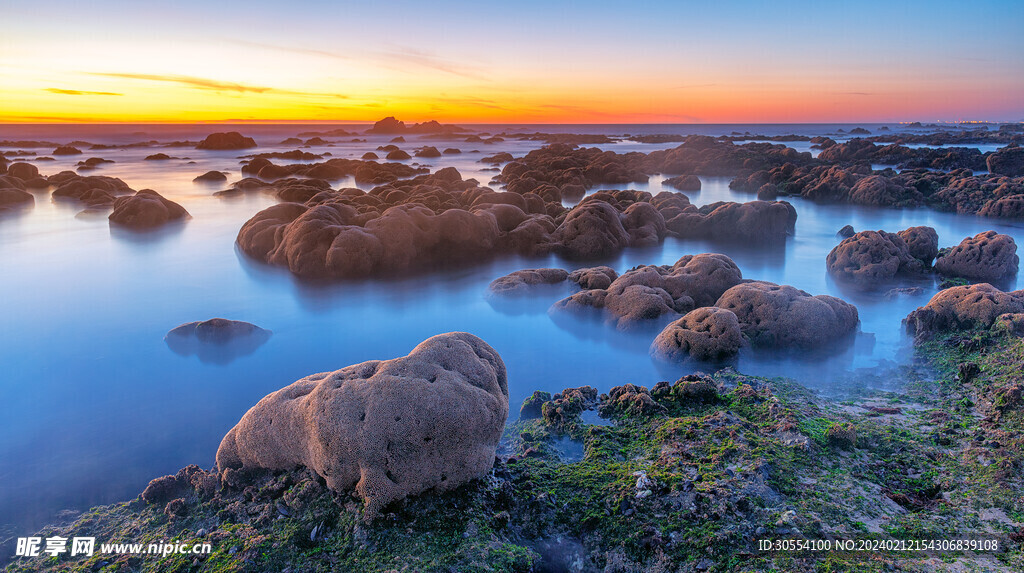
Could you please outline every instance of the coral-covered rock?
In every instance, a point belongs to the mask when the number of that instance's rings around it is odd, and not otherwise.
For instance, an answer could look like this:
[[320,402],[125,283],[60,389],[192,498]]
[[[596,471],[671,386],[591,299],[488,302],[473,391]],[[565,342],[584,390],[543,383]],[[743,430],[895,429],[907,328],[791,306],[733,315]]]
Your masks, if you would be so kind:
[[578,206],[570,212],[563,222],[555,231],[554,238],[560,245],[560,250],[566,255],[575,259],[586,259],[603,258],[620,251],[630,244],[631,238],[623,226],[619,212],[609,204],[602,201],[594,201]]
[[719,360],[734,357],[744,343],[742,332],[736,315],[731,311],[715,307],[702,307],[688,313],[680,319],[666,326],[651,345],[651,353],[656,357],[664,360],[681,361],[690,358],[698,360]]
[[935,263],[935,270],[944,275],[987,281],[998,281],[1017,274],[1019,259],[1015,242],[1012,237],[992,231],[987,231],[964,239],[960,244],[938,257]]
[[602,396],[602,400],[598,408],[599,415],[606,418],[621,417],[637,417],[663,413],[666,409],[653,399],[650,392],[646,387],[632,384],[625,384],[611,388],[606,396]]
[[541,285],[550,285],[564,282],[570,276],[567,271],[557,268],[542,268],[540,269],[528,269],[520,270],[498,278],[491,282],[488,289],[490,293],[498,295],[517,295],[526,294],[534,287]]
[[113,204],[114,210],[108,217],[111,223],[134,229],[149,229],[161,226],[170,222],[190,218],[189,213],[180,205],[163,197],[153,190],[143,189],[133,195],[116,199]]
[[577,388],[566,388],[562,392],[554,394],[549,401],[543,403],[541,408],[542,416],[546,424],[557,429],[562,429],[580,422],[580,416],[584,411],[592,409],[597,405],[598,393],[596,389],[590,386],[582,386]]
[[196,149],[205,150],[233,150],[253,148],[257,146],[256,142],[252,138],[243,136],[241,133],[233,131],[231,132],[220,132],[211,134],[196,146]]
[[1004,292],[987,283],[981,283],[973,285],[957,286],[942,290],[932,297],[928,304],[910,313],[904,321],[908,332],[915,335],[916,341],[926,340],[939,332],[958,329],[985,328],[990,327],[1000,315],[1024,312],[1024,291]]
[[284,470],[304,465],[319,474],[331,489],[342,493],[353,490],[365,500],[367,518],[374,518],[385,504],[428,491],[447,491],[486,473],[492,466],[508,413],[508,390],[505,366],[498,354],[482,340],[468,333],[451,333],[434,336],[418,345],[408,356],[385,361],[369,361],[333,372],[311,375],[261,399],[224,438],[215,457],[220,471],[236,468],[257,468]]
[[906,243],[900,235],[881,231],[863,231],[845,239],[827,255],[826,262],[828,271],[835,277],[867,286],[888,281],[899,275],[907,275],[921,273],[925,268],[924,262],[912,256]]
[[549,392],[541,391],[534,391],[531,396],[525,399],[520,408],[520,419],[526,420],[531,419],[538,419],[542,417],[542,408],[544,403],[552,400],[552,396]]
[[748,282],[732,287],[721,296],[714,306],[732,311],[737,317],[744,335],[755,346],[810,348],[830,343],[851,334],[855,329],[859,320],[857,309],[852,305],[832,296],[824,295],[813,296],[806,292],[787,285],[779,285],[768,282]]

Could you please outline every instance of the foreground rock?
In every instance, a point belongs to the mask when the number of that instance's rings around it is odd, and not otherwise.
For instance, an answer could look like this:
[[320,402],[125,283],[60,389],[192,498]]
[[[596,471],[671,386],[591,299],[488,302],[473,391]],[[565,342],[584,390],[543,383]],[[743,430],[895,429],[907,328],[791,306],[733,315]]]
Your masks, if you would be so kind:
[[[883,231],[862,231],[844,240],[830,251],[826,259],[827,270],[836,278],[856,283],[862,286],[874,286],[891,280],[897,276],[920,275],[931,265],[931,258],[924,260],[915,257],[903,237],[907,236],[915,240],[915,253],[933,257],[932,251],[937,251],[937,236],[932,228],[915,228],[903,231],[899,234],[890,233]],[[933,236],[935,241],[928,242]]]
[[250,323],[219,318],[187,323],[170,330],[165,337],[165,342],[172,351],[182,356],[197,355],[201,362],[227,363],[241,356],[250,354],[270,338],[271,332]]
[[196,149],[205,150],[235,150],[253,148],[257,146],[256,142],[252,138],[243,136],[240,132],[220,132],[211,134],[196,146]]
[[111,223],[138,230],[144,230],[157,228],[171,222],[190,218],[189,213],[180,205],[165,198],[155,191],[144,188],[133,195],[116,199],[113,204],[114,210],[108,217]]
[[715,307],[702,307],[688,313],[680,319],[670,324],[660,333],[651,346],[651,354],[660,359],[672,361],[682,361],[688,358],[705,361],[711,361],[727,359],[736,355],[744,344],[744,339],[737,317],[732,311]]
[[941,332],[955,329],[988,328],[1002,315],[1024,313],[1024,291],[1003,292],[986,282],[972,285],[951,287],[940,291],[926,305],[917,309],[909,314],[904,321],[908,333],[914,334],[917,341],[926,340]]
[[604,309],[608,314],[608,320],[623,330],[641,326],[666,314],[683,314],[699,307],[710,306],[725,292],[742,281],[742,273],[735,263],[724,254],[706,254],[688,255],[681,258],[673,265],[647,265],[630,270],[612,281],[606,289],[596,288],[582,291],[556,303],[552,309],[558,311],[578,311],[590,308]]
[[34,205],[34,196],[30,193],[21,189],[10,187],[0,187],[0,211],[10,209],[14,209]]
[[714,306],[732,311],[738,318],[742,332],[753,345],[780,348],[811,348],[832,343],[853,333],[859,321],[858,310],[852,305],[834,297],[826,295],[813,296],[792,286],[757,281],[740,284],[731,288],[720,297]]
[[373,518],[385,504],[430,490],[447,491],[484,474],[491,468],[508,413],[508,390],[505,366],[497,352],[483,341],[468,333],[449,333],[430,338],[416,347],[408,356],[386,361],[370,361],[333,372],[309,376],[260,400],[224,438],[217,452],[217,466],[222,473],[241,468],[285,470],[304,465],[319,474],[331,489],[340,492],[355,490],[366,502],[366,515]]
[[987,231],[965,239],[958,245],[939,257],[935,264],[935,270],[944,275],[987,281],[998,281],[1015,275],[1018,271],[1019,259],[1015,242],[1012,237],[991,231]]

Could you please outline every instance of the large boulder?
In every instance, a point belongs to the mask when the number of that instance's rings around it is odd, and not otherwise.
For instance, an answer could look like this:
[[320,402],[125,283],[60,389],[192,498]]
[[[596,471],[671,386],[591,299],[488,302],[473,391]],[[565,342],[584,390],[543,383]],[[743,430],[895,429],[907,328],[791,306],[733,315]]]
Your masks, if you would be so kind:
[[883,231],[862,231],[844,240],[830,251],[826,258],[827,270],[836,278],[864,285],[872,285],[890,280],[899,275],[906,275],[920,273],[925,270],[925,264],[920,260],[912,256],[907,245],[901,236]]
[[205,150],[233,150],[253,148],[257,146],[256,142],[252,138],[244,136],[238,132],[220,132],[211,134],[196,146],[196,149]]
[[11,209],[28,206],[34,204],[34,196],[30,193],[21,189],[15,188],[0,188],[0,210]]
[[39,176],[39,172],[37,166],[24,162],[15,162],[8,166],[6,175],[12,177],[25,181],[31,180]]
[[741,271],[733,261],[725,255],[704,253],[684,256],[671,266],[648,265],[635,268],[618,277],[605,289],[584,290],[556,303],[553,308],[557,310],[581,310],[587,307],[604,308],[617,328],[624,330],[642,326],[649,321],[670,313],[683,314],[699,307],[710,306],[727,290],[742,281]]
[[672,361],[680,361],[690,358],[707,361],[725,359],[735,356],[744,343],[742,332],[736,315],[731,311],[715,307],[702,307],[688,313],[680,319],[666,326],[652,344],[650,351],[656,358]]
[[854,332],[859,320],[857,309],[852,305],[832,296],[824,295],[815,296],[791,286],[757,281],[740,284],[731,288],[720,297],[714,306],[732,311],[737,317],[743,332],[753,345],[783,348],[811,348],[833,342]]
[[611,205],[602,201],[594,201],[576,206],[554,232],[554,239],[560,244],[559,248],[566,256],[576,259],[590,259],[607,257],[629,246],[631,238],[622,223],[620,213]]
[[154,190],[144,189],[131,196],[117,198],[113,204],[114,209],[108,218],[111,223],[134,229],[149,229],[158,227],[173,221],[183,220],[191,217],[189,213],[180,205],[163,197]]
[[986,162],[989,172],[993,174],[1004,175],[1014,177],[1024,176],[1024,148],[1016,146],[1007,146],[988,156]]
[[941,274],[969,279],[987,281],[999,281],[1014,275],[1018,272],[1019,259],[1015,242],[1012,237],[989,230],[964,239],[960,244],[938,257],[935,263],[935,269]]
[[353,490],[365,500],[367,518],[373,518],[384,505],[430,490],[447,491],[490,471],[509,411],[506,367],[496,351],[474,335],[458,332],[439,335],[420,343],[408,356],[385,361],[369,361],[332,372],[310,375],[260,400],[223,439],[215,458],[220,471],[241,468],[284,470],[305,466],[325,479],[328,487],[341,493]]
[[926,340],[938,333],[946,330],[980,328],[988,328],[1003,314],[1024,312],[1024,291],[1004,292],[987,283],[953,287],[939,291],[926,305],[917,309],[909,314],[904,321],[908,332],[915,335],[917,341]]

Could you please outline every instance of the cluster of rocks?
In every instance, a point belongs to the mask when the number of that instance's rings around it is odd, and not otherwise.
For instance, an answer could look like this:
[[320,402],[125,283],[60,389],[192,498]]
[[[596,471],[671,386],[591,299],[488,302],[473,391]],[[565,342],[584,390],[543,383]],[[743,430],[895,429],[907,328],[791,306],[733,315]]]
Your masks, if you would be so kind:
[[268,181],[291,177],[303,177],[313,179],[336,180],[351,176],[359,183],[384,184],[426,173],[430,170],[397,163],[377,163],[376,161],[335,158],[312,164],[297,164],[281,165],[275,164],[266,156],[256,156],[241,167],[242,174]]
[[232,472],[256,469],[288,470],[303,466],[317,472],[331,489],[340,492],[354,491],[365,500],[367,517],[374,517],[384,505],[429,490],[444,492],[490,471],[508,414],[508,388],[505,366],[497,352],[482,340],[468,333],[449,333],[432,337],[418,345],[405,357],[382,361],[369,361],[332,372],[309,376],[263,398],[226,434],[217,451],[217,467],[227,481]]
[[468,132],[470,130],[454,125],[441,124],[435,120],[409,125],[393,117],[387,117],[378,121],[370,128],[365,131],[366,134],[382,135],[405,134],[452,134]]
[[[662,192],[656,197],[642,191],[599,191],[569,210],[562,206],[560,190],[553,186],[497,192],[463,177],[452,167],[402,180],[395,173],[399,168],[419,173],[411,167],[339,158],[312,165],[259,166],[257,158],[243,168],[243,174],[257,169],[261,180],[271,166],[293,175],[337,177],[349,173],[386,182],[367,193],[357,189],[333,190],[315,179],[279,180],[273,184],[282,199],[304,203],[276,205],[257,214],[239,232],[238,243],[244,252],[258,259],[283,266],[302,276],[354,277],[395,273],[511,253],[532,256],[555,253],[574,259],[591,259],[610,256],[626,248],[657,245],[667,236],[778,242],[791,233],[796,212],[786,203],[753,202],[744,204],[720,203],[697,209],[682,194]],[[241,180],[234,188],[267,188],[266,183]]]
[[598,308],[617,329],[624,330],[659,324],[663,317],[683,315],[663,328],[649,349],[656,358],[672,361],[688,360],[719,361],[731,359],[747,344],[761,347],[807,349],[835,343],[854,333],[860,317],[855,306],[825,294],[815,296],[791,286],[743,279],[740,270],[730,258],[721,254],[685,255],[673,265],[652,265],[640,266],[618,275],[608,267],[581,268],[570,273],[562,269],[524,269],[496,279],[489,288],[492,295],[526,294],[539,285],[550,285],[570,281],[582,286],[582,290],[555,303],[551,312],[579,312]]

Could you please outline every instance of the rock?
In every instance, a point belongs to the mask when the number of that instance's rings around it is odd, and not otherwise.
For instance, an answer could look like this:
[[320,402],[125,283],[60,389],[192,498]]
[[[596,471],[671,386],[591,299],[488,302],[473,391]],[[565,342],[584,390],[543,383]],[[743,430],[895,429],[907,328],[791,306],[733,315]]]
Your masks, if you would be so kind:
[[428,146],[417,150],[415,154],[417,157],[432,158],[440,157],[442,154],[436,147]]
[[602,201],[593,201],[578,206],[571,211],[555,232],[553,238],[559,243],[564,254],[574,259],[592,259],[606,257],[629,246],[631,238],[623,226],[619,212],[609,204]]
[[681,258],[672,266],[642,266],[627,272],[615,279],[606,290],[596,289],[582,291],[556,303],[553,310],[579,310],[585,307],[604,308],[609,315],[609,320],[622,330],[641,326],[647,321],[672,313],[682,314],[703,306],[711,306],[718,297],[742,280],[741,272],[732,260],[723,254],[706,254],[688,255]]
[[1019,259],[1015,242],[1012,237],[991,231],[987,231],[965,239],[958,245],[946,253],[939,256],[935,262],[935,270],[944,275],[987,281],[998,281],[1015,275],[1018,271]]
[[578,269],[569,273],[568,279],[586,290],[595,289],[607,289],[611,284],[620,275],[613,269],[606,266],[598,266]]
[[763,201],[772,201],[776,200],[779,194],[779,188],[774,184],[770,183],[766,183],[759,188],[757,194],[757,199]]
[[654,341],[650,350],[652,355],[662,360],[682,361],[688,358],[706,361],[726,359],[735,356],[744,343],[742,332],[736,315],[729,310],[713,307],[702,307],[688,313],[680,319],[666,326]]
[[250,354],[270,338],[271,332],[250,323],[219,318],[183,324],[169,331],[165,337],[165,341],[171,350],[182,356],[197,355],[202,362],[219,363],[227,363],[238,357]]
[[836,235],[837,237],[848,238],[853,236],[857,233],[852,225],[846,225],[837,232]]
[[460,149],[456,148],[447,148],[443,150],[443,154],[447,155],[460,154],[462,153]]
[[8,165],[6,176],[13,177],[25,181],[33,179],[39,176],[38,168],[33,164],[22,162],[15,162]]
[[374,160],[379,159],[379,157],[376,153],[372,152],[367,152],[363,154],[362,159],[365,160]]
[[15,188],[0,188],[0,211],[8,209],[12,209],[34,205],[35,200],[32,194],[23,190]]
[[190,218],[189,213],[180,205],[163,197],[153,190],[144,189],[131,196],[117,198],[113,204],[114,211],[108,217],[111,223],[139,230],[158,227],[170,222]]
[[987,157],[986,162],[987,167],[990,173],[1015,177],[1024,176],[1024,148],[1014,145],[1009,145],[991,154]]
[[956,286],[939,291],[926,305],[917,309],[909,314],[904,321],[908,332],[915,335],[915,340],[923,341],[942,331],[990,327],[999,316],[1009,313],[1024,313],[1024,291],[1004,292],[987,283],[980,283],[975,285]]
[[559,429],[579,423],[581,414],[585,411],[593,408],[597,405],[598,393],[596,389],[590,386],[584,386],[576,388],[566,388],[562,392],[554,394],[550,400],[543,403],[541,407],[542,417],[547,425]]
[[223,182],[227,180],[227,176],[223,173],[218,171],[208,171],[208,172],[193,179],[193,182]]
[[396,150],[391,151],[386,155],[386,159],[391,160],[406,160],[411,159],[411,156],[406,152],[397,148]]
[[667,179],[663,181],[663,184],[674,188],[680,191],[701,191],[701,180],[695,175],[679,175],[679,176]]
[[890,280],[899,275],[921,274],[925,269],[925,264],[911,255],[908,247],[900,235],[881,231],[862,231],[844,240],[830,251],[826,259],[827,270],[838,279],[854,282],[864,286],[875,286]]
[[81,150],[75,147],[71,146],[60,146],[55,149],[52,153],[54,155],[71,155],[82,154]]
[[163,160],[169,160],[173,158],[164,153],[157,153],[145,157],[144,160],[154,161]]
[[1007,313],[998,316],[992,327],[994,331],[1004,333],[1011,336],[1024,336],[1024,313]]
[[524,400],[520,410],[520,419],[526,420],[531,419],[538,419],[542,417],[542,407],[544,403],[552,400],[552,396],[549,392],[539,391],[534,391],[531,396]]
[[325,479],[329,488],[340,493],[354,490],[366,503],[365,517],[372,520],[385,505],[429,490],[444,492],[479,477],[491,469],[508,414],[508,390],[505,366],[498,354],[482,340],[468,333],[449,333],[432,337],[418,345],[408,356],[386,361],[370,361],[333,372],[311,375],[261,399],[224,438],[215,457],[220,472],[235,468],[258,468],[284,470],[305,465]]
[[503,296],[528,294],[532,287],[540,285],[550,285],[564,282],[570,274],[563,269],[553,268],[543,268],[541,269],[526,269],[514,272],[494,280],[490,284],[488,289],[490,293]]
[[903,239],[911,256],[923,262],[926,267],[930,267],[938,252],[938,235],[934,228],[926,226],[916,226],[898,232],[899,237]]
[[238,132],[220,132],[211,134],[196,146],[196,149],[205,150],[233,150],[253,148],[257,146],[256,142],[252,138],[244,136]]
[[606,418],[621,417],[632,417],[647,416],[664,412],[665,408],[659,404],[652,398],[651,393],[646,387],[632,384],[624,384],[610,389],[607,396],[603,396],[598,409],[599,415]]
[[833,342],[849,335],[854,331],[859,321],[857,309],[852,305],[832,296],[824,295],[815,296],[791,286],[758,281],[737,284],[725,292],[713,306],[731,310],[738,318],[742,332],[754,346],[812,348]]

